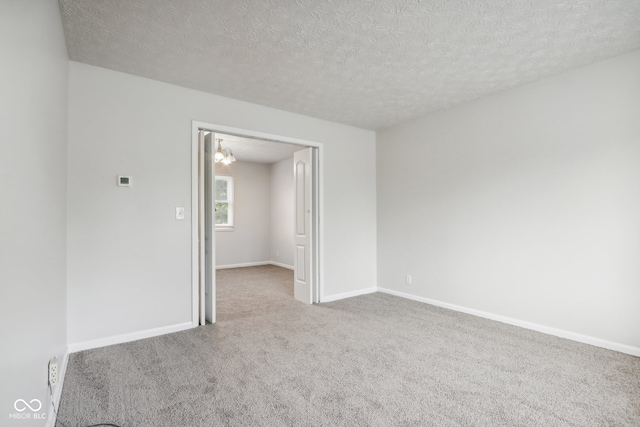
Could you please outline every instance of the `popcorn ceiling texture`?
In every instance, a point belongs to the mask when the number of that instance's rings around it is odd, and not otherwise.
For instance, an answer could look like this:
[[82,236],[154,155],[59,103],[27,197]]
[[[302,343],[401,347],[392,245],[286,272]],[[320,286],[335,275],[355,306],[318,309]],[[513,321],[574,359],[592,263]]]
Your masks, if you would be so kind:
[[632,50],[640,48],[640,0],[496,1],[444,0],[329,1],[325,0],[60,0],[69,56],[74,60],[224,96],[369,129],[379,129],[428,113]]

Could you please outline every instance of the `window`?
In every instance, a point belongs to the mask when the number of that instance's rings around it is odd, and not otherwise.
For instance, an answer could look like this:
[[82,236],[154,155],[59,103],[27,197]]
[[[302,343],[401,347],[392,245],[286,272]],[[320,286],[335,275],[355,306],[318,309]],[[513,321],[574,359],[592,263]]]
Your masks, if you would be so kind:
[[229,176],[215,176],[215,225],[216,229],[231,229],[234,224],[233,183],[233,177]]

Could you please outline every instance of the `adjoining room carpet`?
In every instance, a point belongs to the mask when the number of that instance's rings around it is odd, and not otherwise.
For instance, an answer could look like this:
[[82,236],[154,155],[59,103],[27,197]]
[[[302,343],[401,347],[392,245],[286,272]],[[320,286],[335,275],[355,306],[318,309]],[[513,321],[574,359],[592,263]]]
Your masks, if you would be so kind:
[[380,293],[306,307],[292,298],[292,271],[270,266],[218,271],[219,322],[180,333],[71,354],[58,418],[74,426],[108,421],[123,426],[175,427],[180,426],[640,426],[640,358],[631,356]]

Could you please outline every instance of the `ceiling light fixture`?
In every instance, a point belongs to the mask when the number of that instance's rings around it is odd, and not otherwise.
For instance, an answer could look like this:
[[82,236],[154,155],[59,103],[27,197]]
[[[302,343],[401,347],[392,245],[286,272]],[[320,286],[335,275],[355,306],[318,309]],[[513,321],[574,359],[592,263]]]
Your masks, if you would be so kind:
[[214,155],[214,159],[215,163],[221,163],[225,165],[228,165],[236,161],[236,159],[232,152],[229,148],[222,149],[221,142],[224,140],[220,138],[215,138],[218,144],[217,149]]

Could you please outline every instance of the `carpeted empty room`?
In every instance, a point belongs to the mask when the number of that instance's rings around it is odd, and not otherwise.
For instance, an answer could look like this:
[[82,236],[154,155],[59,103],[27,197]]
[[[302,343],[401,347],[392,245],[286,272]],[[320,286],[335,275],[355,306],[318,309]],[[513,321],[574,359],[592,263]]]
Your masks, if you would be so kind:
[[222,270],[218,272],[218,323],[154,338],[80,352],[70,356],[58,419],[71,426],[107,422],[125,426],[360,426],[420,425],[452,426],[640,426],[640,358],[381,293],[377,293],[316,305],[306,305],[293,300],[292,271],[273,266]]

